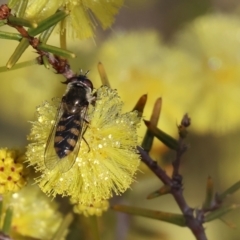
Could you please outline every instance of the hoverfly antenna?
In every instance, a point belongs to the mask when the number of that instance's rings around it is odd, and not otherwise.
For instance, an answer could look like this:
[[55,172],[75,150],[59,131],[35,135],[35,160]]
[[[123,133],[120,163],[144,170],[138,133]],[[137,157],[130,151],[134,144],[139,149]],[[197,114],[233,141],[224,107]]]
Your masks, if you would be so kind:
[[90,71],[91,70],[88,70],[84,73],[86,74],[83,74],[83,70],[81,68],[80,72],[80,76],[81,75],[86,77],[87,75]]

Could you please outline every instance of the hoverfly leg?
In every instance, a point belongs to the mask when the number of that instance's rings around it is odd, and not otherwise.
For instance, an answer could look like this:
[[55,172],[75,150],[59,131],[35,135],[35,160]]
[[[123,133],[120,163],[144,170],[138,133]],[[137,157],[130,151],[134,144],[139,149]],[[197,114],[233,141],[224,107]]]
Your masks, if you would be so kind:
[[97,93],[95,92],[92,96],[91,101],[91,105],[95,106],[95,105],[97,98]]
[[82,137],[82,138],[88,147],[88,154],[90,152],[90,148],[88,143],[84,137]]
[[[87,125],[83,132],[82,137],[82,138],[88,147],[88,154],[90,151],[90,147],[88,143],[84,137],[84,135],[88,127]],[[85,121],[88,123],[89,123],[86,119]]]

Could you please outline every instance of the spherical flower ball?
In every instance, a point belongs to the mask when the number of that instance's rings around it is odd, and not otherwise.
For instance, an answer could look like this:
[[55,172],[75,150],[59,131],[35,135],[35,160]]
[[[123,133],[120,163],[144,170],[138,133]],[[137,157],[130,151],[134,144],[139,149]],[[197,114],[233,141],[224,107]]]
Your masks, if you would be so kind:
[[19,151],[6,148],[0,148],[0,194],[12,193],[18,191],[25,186],[27,182],[26,177],[27,179],[27,174],[26,167],[23,163],[24,159],[24,155],[19,152]]
[[200,17],[191,23],[176,36],[176,45],[187,53],[192,59],[188,66],[189,72],[189,77],[179,79],[179,85],[189,83],[192,88],[189,92],[193,91],[196,95],[189,99],[190,104],[189,113],[193,121],[192,128],[200,132],[204,132],[223,133],[227,131],[233,130],[240,126],[240,113],[239,108],[240,100],[239,96],[240,82],[240,53],[239,49],[240,41],[240,19],[238,16],[223,14],[213,14]]
[[58,204],[54,201],[46,196],[40,189],[37,185],[28,185],[16,193],[12,194],[11,199],[10,197],[8,203],[13,209],[13,214],[11,235],[15,239],[21,239],[20,236],[26,236],[38,239],[50,240],[53,236],[62,222],[63,218],[62,214],[58,210]]
[[105,200],[97,202],[94,201],[90,203],[86,204],[82,204],[77,201],[74,201],[74,199],[71,199],[71,203],[74,205],[73,210],[75,213],[79,214],[83,214],[85,217],[94,216],[94,215],[99,217],[100,216],[104,213],[103,212],[107,211],[109,207],[109,203],[108,200]]
[[[189,108],[189,98],[194,95],[194,91],[190,91],[191,87],[189,83],[181,83],[181,79],[188,77],[188,65],[191,60],[189,56],[179,49],[166,45],[162,40],[158,32],[151,30],[142,30],[144,31],[121,32],[116,32],[111,36],[100,46],[97,58],[104,64],[106,72],[112,87],[118,89],[119,93],[126,103],[124,107],[127,109],[131,109],[142,94],[148,94],[148,99],[143,116],[146,120],[150,118],[154,104],[157,98],[162,97],[163,101],[162,111],[158,126],[164,131],[173,136],[177,136],[176,122],[180,121]],[[139,132],[140,136],[144,136],[147,127],[143,126]],[[98,73],[91,72],[93,79],[99,78]]]
[[51,170],[47,169],[44,162],[49,160],[44,158],[44,154],[49,135],[55,122],[55,115],[60,101],[48,102],[37,108],[38,120],[32,123],[32,129],[28,139],[32,141],[27,148],[27,160],[29,164],[34,166],[37,171],[40,171],[40,176],[36,180],[43,192],[50,196],[54,197],[58,194],[71,197],[76,201],[82,204],[88,204],[93,202],[100,202],[110,198],[113,193],[120,194],[127,190],[134,179],[134,175],[137,170],[140,160],[136,147],[138,143],[137,135],[136,131],[140,121],[140,117],[136,111],[125,113],[121,113],[123,103],[120,99],[116,91],[104,86],[96,90],[97,99],[94,106],[89,106],[88,114],[87,118],[89,122],[80,142],[80,149],[73,165],[69,171],[65,172],[61,172],[57,166]]
[[[59,9],[63,9],[69,12],[69,16],[64,20],[65,26],[69,31],[71,36],[76,37],[81,39],[86,38],[93,37],[95,28],[99,22],[102,28],[105,29],[111,26],[114,21],[114,16],[118,13],[118,9],[123,5],[124,0],[77,0],[29,0],[27,8],[24,17],[27,19],[38,22],[43,20],[52,15]],[[15,7],[14,3],[15,4],[20,4],[21,1],[10,1],[10,7]]]

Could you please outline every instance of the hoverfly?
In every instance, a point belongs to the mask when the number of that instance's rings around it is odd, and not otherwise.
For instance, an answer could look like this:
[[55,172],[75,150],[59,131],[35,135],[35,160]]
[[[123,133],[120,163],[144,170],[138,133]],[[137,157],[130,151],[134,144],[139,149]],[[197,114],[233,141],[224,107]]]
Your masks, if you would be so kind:
[[75,76],[62,83],[67,84],[67,88],[65,93],[62,99],[56,115],[55,123],[53,126],[48,139],[44,155],[44,161],[46,166],[50,171],[56,167],[62,172],[67,172],[71,168],[75,161],[77,157],[80,147],[80,143],[87,126],[84,124],[88,123],[87,116],[87,112],[89,104],[93,104],[96,97],[92,93],[93,89],[93,85],[91,81],[87,78],[86,74],[84,75]]

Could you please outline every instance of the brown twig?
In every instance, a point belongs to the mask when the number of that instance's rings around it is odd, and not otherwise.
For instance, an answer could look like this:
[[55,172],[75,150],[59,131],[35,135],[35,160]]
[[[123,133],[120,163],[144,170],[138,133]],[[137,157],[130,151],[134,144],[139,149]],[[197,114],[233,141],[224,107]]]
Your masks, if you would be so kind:
[[181,210],[186,220],[186,225],[190,228],[197,240],[207,240],[204,229],[203,224],[203,215],[202,211],[199,210],[195,218],[194,213],[194,209],[190,208],[186,202],[184,196],[183,197],[182,183],[179,184],[179,182],[176,184],[175,180],[169,177],[163,169],[159,166],[157,164],[141,147],[138,147],[138,150],[141,156],[141,159],[164,184],[169,186],[171,187],[171,191],[170,191]]
[[36,50],[39,55],[40,56],[36,59],[39,64],[43,64],[43,57],[45,56],[48,60],[51,66],[55,69],[57,74],[61,74],[66,78],[68,79],[74,77],[76,74],[72,71],[68,62],[66,59],[60,57],[50,53],[42,51],[43,50],[38,49],[39,44],[41,44],[40,40],[37,38],[29,35],[28,31],[22,26],[16,25],[9,23],[8,18],[13,15],[11,13],[11,9],[6,5],[8,4],[4,4],[0,6],[0,20],[7,20],[6,24],[14,28],[20,33],[22,37],[28,39],[29,44]]
[[183,195],[182,177],[179,172],[180,165],[182,156],[187,149],[187,145],[185,144],[184,139],[187,134],[187,129],[190,125],[190,119],[186,113],[182,120],[180,125],[178,126],[179,134],[179,138],[178,147],[176,151],[176,157],[172,164],[173,166],[173,172],[172,177],[169,177],[163,169],[149,156],[148,152],[144,151],[141,147],[138,147],[138,150],[141,156],[141,159],[152,171],[165,185],[170,187],[170,192],[181,210],[184,216],[186,221],[186,225],[190,228],[197,240],[207,240],[203,225],[204,221],[204,210],[194,210],[193,208],[189,207]]
[[12,240],[14,239],[9,236],[0,231],[0,240]]
[[172,178],[178,179],[179,177],[182,178],[179,175],[179,171],[181,160],[182,155],[186,152],[187,148],[187,146],[184,141],[187,135],[187,128],[190,126],[191,120],[186,113],[183,117],[183,118],[180,125],[178,127],[179,137],[178,148],[176,152],[176,157],[172,164],[173,165],[173,169]]

